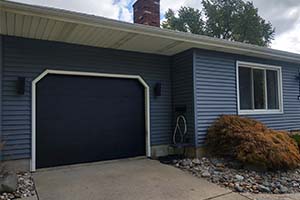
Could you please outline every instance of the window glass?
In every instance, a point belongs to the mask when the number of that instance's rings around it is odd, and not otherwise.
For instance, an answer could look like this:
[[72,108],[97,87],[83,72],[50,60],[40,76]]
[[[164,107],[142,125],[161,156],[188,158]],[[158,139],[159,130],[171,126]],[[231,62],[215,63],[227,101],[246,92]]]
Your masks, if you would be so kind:
[[248,110],[252,109],[253,105],[252,98],[252,81],[251,68],[241,67],[239,67],[239,81],[240,107],[242,109]]
[[267,91],[268,105],[268,109],[279,109],[279,101],[278,96],[279,98],[278,89],[278,72],[273,70],[268,70],[266,71],[267,75]]
[[253,76],[254,94],[254,108],[257,109],[266,109],[265,104],[266,99],[265,98],[265,81],[264,70],[257,69],[253,69]]
[[269,111],[282,111],[281,105],[282,107],[281,97],[282,93],[281,88],[280,70],[276,68],[271,66],[254,65],[243,63],[238,67],[239,99],[239,107],[240,111],[245,111],[245,114],[249,114],[257,112],[259,113]]

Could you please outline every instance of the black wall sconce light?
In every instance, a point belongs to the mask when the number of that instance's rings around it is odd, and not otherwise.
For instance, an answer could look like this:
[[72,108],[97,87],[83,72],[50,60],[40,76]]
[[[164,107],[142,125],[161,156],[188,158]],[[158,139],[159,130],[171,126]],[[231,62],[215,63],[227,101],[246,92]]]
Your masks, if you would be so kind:
[[162,89],[162,84],[160,83],[156,83],[154,87],[154,95],[157,97],[162,95],[161,91]]
[[18,77],[17,82],[16,88],[17,86],[16,91],[17,89],[17,94],[22,95],[26,94],[25,93],[25,81],[26,81],[25,77]]

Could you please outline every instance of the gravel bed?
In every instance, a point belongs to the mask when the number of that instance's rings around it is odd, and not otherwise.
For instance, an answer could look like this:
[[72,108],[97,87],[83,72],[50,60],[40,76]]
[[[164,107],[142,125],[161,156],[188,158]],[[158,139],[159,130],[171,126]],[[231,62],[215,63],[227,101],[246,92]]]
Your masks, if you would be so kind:
[[176,167],[189,172],[195,176],[204,178],[211,182],[215,183],[219,185],[241,193],[245,192],[256,193],[271,193],[275,194],[300,193],[300,169],[285,171],[263,172],[259,172],[251,170],[246,169],[239,163],[222,159],[210,158],[204,158],[198,159],[191,159],[173,160],[172,164]]
[[0,195],[0,199],[7,200],[16,199],[20,198],[33,196],[36,195],[35,190],[34,182],[32,178],[31,173],[27,172],[20,172],[18,173],[17,174],[18,178],[18,182],[17,189],[14,193],[3,193]]

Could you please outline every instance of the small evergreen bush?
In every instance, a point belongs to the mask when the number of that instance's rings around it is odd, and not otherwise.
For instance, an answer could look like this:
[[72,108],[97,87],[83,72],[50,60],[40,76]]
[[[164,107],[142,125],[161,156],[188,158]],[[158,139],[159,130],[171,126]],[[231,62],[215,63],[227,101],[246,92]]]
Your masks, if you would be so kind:
[[299,153],[300,151],[300,133],[298,133],[291,136],[291,138],[293,138],[297,144],[299,149]]
[[232,115],[224,115],[217,119],[214,123],[208,130],[207,147],[209,152],[214,155],[236,159],[246,165],[256,166],[260,168],[272,170],[284,170],[299,167],[300,161],[300,154],[297,146],[294,140],[290,138],[287,132],[268,129],[265,125],[258,121],[243,117]]

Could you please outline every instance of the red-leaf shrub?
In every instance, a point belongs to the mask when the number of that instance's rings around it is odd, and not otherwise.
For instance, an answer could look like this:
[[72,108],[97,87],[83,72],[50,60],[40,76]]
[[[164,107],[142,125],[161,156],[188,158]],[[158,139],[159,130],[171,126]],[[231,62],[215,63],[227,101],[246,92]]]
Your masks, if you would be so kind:
[[287,132],[269,129],[263,124],[255,120],[238,116],[228,115],[224,115],[217,119],[214,123],[208,130],[207,147],[210,153],[219,156],[232,158],[238,160],[246,165],[256,166],[261,168],[274,170],[283,169],[290,169],[298,167],[300,163],[300,156],[297,145],[295,144],[294,140],[289,137]]

